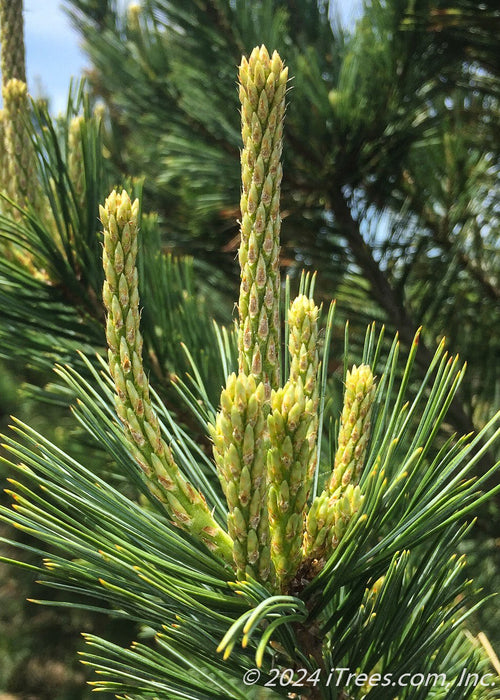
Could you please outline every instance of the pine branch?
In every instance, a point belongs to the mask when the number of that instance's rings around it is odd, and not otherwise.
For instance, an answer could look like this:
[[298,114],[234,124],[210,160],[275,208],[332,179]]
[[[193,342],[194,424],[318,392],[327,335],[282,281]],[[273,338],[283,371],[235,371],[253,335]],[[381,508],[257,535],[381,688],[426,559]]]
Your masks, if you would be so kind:
[[167,444],[163,440],[157,415],[152,406],[149,384],[144,372],[142,353],[143,342],[139,326],[139,305],[138,278],[136,265],[139,203],[136,199],[132,204],[125,190],[120,195],[113,191],[99,211],[104,228],[104,241],[103,264],[106,278],[104,283],[103,298],[108,313],[106,331],[109,349],[109,364],[116,388],[116,406],[117,412],[124,425],[138,463],[151,481],[151,487],[161,500],[165,502],[175,524],[198,537],[227,561],[232,559],[232,541],[212,517],[204,498],[182,475]]
[[[407,345],[411,344],[418,322],[413,320],[408,310],[405,306],[401,294],[397,293],[390,284],[386,276],[377,263],[369,246],[364,239],[360,231],[359,226],[350,209],[342,192],[339,188],[330,188],[331,207],[340,230],[346,237],[354,258],[363,271],[371,286],[372,293],[386,313],[391,322],[398,330],[402,340]],[[463,403],[457,395],[450,406],[450,420],[459,432],[467,434],[475,432],[475,428],[470,418],[463,409]],[[422,339],[419,344],[420,349],[418,361],[422,368],[427,368],[433,356]]]
[[[463,524],[500,486],[482,491],[500,463],[475,480],[476,467],[500,437],[500,413],[492,417],[479,434],[439,440],[439,431],[457,397],[465,369],[439,345],[419,380],[414,374],[422,355],[418,333],[411,339],[412,317],[363,238],[358,221],[337,177],[327,182],[328,204],[380,306],[401,325],[409,350],[403,359],[397,337],[388,346],[372,324],[366,331],[360,366],[352,367],[346,328],[343,358],[345,389],[336,392],[328,372],[334,305],[327,315],[322,371],[317,350],[319,311],[312,298],[315,278],[304,276],[291,306],[287,284],[288,379],[281,380],[279,354],[279,212],[281,136],[287,73],[278,54],[259,47],[240,66],[243,132],[240,263],[239,375],[231,374],[235,355],[229,332],[216,329],[217,360],[227,378],[213,430],[215,466],[152,390],[144,371],[137,265],[140,202],[114,190],[100,211],[104,230],[103,268],[109,367],[100,372],[83,358],[89,380],[69,366],[56,371],[77,400],[75,417],[111,458],[118,472],[148,497],[147,503],[134,502],[85,465],[57,448],[46,438],[19,421],[5,441],[6,465],[20,477],[10,478],[12,509],[0,507],[0,517],[37,539],[32,551],[43,558],[44,585],[63,592],[86,610],[104,612],[144,626],[154,635],[154,647],[145,641],[126,649],[89,634],[84,659],[100,674],[94,688],[130,698],[183,697],[229,700],[248,698],[243,675],[252,664],[262,671],[257,686],[266,686],[275,669],[295,680],[301,667],[311,674],[342,667],[401,678],[402,674],[443,672],[451,684],[445,691],[450,700],[473,698],[474,685],[460,686],[459,669],[483,670],[488,661],[464,635],[465,621],[476,605],[456,552],[470,528]],[[179,398],[202,425],[214,421],[215,410],[208,387],[210,379],[186,348],[192,377],[177,383]],[[67,220],[68,200],[64,194],[54,216],[62,234],[59,246],[29,214],[39,236],[68,279],[74,283],[71,250],[78,229]],[[143,297],[151,304],[151,324],[165,330],[160,307],[169,301],[163,285],[167,258],[143,263],[156,292]],[[386,697],[387,689],[345,684],[332,690],[340,697]],[[227,502],[230,537],[216,521],[227,511],[212,482],[217,469]],[[315,685],[309,696],[331,697],[331,688]],[[416,690],[396,688],[399,699],[411,700]],[[418,689],[422,700],[435,697],[433,686]],[[316,484],[326,476],[326,487],[318,499]],[[331,417],[329,435],[322,435],[325,418]],[[125,430],[116,424],[112,399]],[[282,681],[275,692],[290,695]]]
[[448,218],[440,219],[429,205],[420,195],[415,185],[406,178],[405,183],[412,201],[412,207],[419,215],[426,229],[430,231],[435,242],[445,250],[453,254],[458,260],[462,269],[466,271],[478,284],[486,295],[494,302],[498,302],[500,298],[500,289],[487,275],[485,270],[452,240]]

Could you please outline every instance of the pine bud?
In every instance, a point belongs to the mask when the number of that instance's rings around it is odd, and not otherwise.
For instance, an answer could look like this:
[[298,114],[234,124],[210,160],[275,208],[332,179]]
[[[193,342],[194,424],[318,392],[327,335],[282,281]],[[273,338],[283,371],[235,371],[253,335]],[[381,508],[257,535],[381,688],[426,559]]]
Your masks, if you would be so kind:
[[266,401],[264,384],[256,382],[255,376],[241,374],[229,376],[225,389],[221,392],[221,406],[214,425],[209,428],[214,444],[214,456],[222,486],[229,507],[228,524],[229,535],[241,545],[233,551],[238,576],[243,577],[246,573],[265,582],[270,574],[269,561],[260,561],[260,553],[266,549],[269,539],[267,519],[265,457],[267,446],[265,414]]
[[8,185],[8,194],[18,206],[24,207],[28,205],[36,206],[38,195],[35,172],[35,154],[28,129],[29,108],[27,88],[26,83],[14,78],[5,83],[2,89],[4,107],[5,133],[5,150],[7,161]]
[[85,212],[86,208],[86,197],[85,174],[82,144],[82,130],[85,121],[82,115],[73,118],[70,123],[68,133],[67,159],[68,175],[74,190],[75,196],[75,203],[79,212]]
[[13,78],[26,84],[25,54],[24,37],[23,4],[23,0],[0,0],[0,23],[1,65],[2,81],[4,86]]
[[[317,413],[313,409],[311,400],[305,397],[301,376],[289,379],[285,386],[272,394],[272,409],[268,419],[269,438],[270,448],[268,453],[267,468],[269,489],[268,500],[269,519],[271,539],[271,556],[276,572],[276,577],[280,588],[284,590],[297,572],[302,556],[302,536],[304,525],[307,495],[310,489],[316,456]],[[305,436],[311,430],[314,436],[309,445],[305,440]]]
[[5,147],[5,122],[4,111],[2,108],[0,111],[0,192],[6,192],[8,185],[8,176],[7,157]]
[[337,546],[346,531],[349,521],[359,509],[362,501],[362,495],[358,485],[365,458],[370,432],[370,417],[376,389],[372,372],[369,366],[362,365],[347,372],[344,401],[341,419],[341,425],[333,470],[325,489],[312,503],[306,521],[303,548],[304,558],[310,560],[315,559],[319,560],[329,556]]
[[344,404],[341,417],[341,424],[333,471],[328,484],[328,489],[331,494],[344,483],[344,487],[348,483],[358,483],[364,463],[370,432],[371,413],[376,388],[372,372],[368,365],[360,365],[359,367],[353,366],[352,370],[347,372],[345,388]]
[[318,353],[318,320],[319,310],[313,300],[304,295],[300,295],[293,301],[288,314],[289,334],[290,378],[295,380],[301,377],[305,395],[313,400],[315,411],[317,407],[318,396],[317,379],[319,362]]
[[303,548],[303,555],[305,560],[321,560],[319,568],[327,557],[335,550],[346,531],[350,521],[359,510],[363,498],[359,486],[349,485],[344,492],[340,487],[332,496],[325,490],[313,501],[306,520]]
[[127,11],[127,29],[131,32],[136,33],[140,31],[140,18],[142,10],[141,5],[137,3],[133,3],[128,6]]
[[270,58],[265,46],[253,50],[249,59],[243,58],[239,69],[243,148],[241,156],[242,174],[240,263],[241,267],[241,281],[239,303],[240,322],[238,343],[240,372],[253,375],[265,385],[267,399],[272,389],[279,386],[279,296],[280,288],[278,259],[280,226],[279,201],[282,169],[277,167],[281,157],[282,143],[281,139],[287,77],[287,70],[276,52]]
[[232,557],[232,541],[214,520],[202,495],[185,480],[173,458],[170,450],[162,438],[158,420],[149,396],[149,386],[144,374],[142,359],[142,338],[139,326],[139,301],[136,262],[139,201],[131,202],[126,190],[119,194],[114,190],[100,209],[101,218],[104,228],[104,246],[103,263],[106,276],[103,291],[103,298],[107,313],[107,332],[110,370],[116,386],[116,407],[139,463],[144,472],[151,480],[151,490],[164,500],[173,522],[200,539],[210,548],[229,561]]

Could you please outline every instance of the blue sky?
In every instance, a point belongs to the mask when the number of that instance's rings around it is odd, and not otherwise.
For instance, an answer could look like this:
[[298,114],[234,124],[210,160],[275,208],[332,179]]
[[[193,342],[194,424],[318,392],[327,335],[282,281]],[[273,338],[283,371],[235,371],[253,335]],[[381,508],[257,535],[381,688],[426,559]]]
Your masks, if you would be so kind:
[[50,98],[52,110],[56,113],[64,110],[71,76],[80,76],[83,70],[88,63],[79,46],[79,37],[72,27],[63,9],[61,0],[24,0],[25,16],[25,37],[27,68],[27,77],[29,89],[33,96],[45,95]]
[[[63,9],[64,3],[60,0],[24,0],[25,16],[25,35],[28,81],[29,90],[34,97],[42,94],[50,98],[52,112],[56,113],[64,111],[71,77],[79,77],[86,66],[88,62],[79,45],[79,36],[73,29]],[[337,9],[344,23],[350,23],[358,13],[361,0],[337,0]],[[128,5],[127,0],[122,0],[123,5]]]

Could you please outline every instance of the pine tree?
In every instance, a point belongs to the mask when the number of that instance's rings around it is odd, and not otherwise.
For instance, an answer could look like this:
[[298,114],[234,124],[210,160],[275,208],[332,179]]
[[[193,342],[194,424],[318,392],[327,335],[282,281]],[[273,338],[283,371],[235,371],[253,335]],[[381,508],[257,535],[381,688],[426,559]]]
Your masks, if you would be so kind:
[[[239,698],[262,697],[361,698],[481,698],[494,697],[489,687],[474,684],[474,673],[490,673],[487,647],[466,631],[465,622],[477,599],[462,574],[464,560],[455,553],[471,527],[464,522],[493,491],[480,492],[499,465],[477,480],[470,478],[477,463],[498,441],[500,415],[494,416],[480,433],[439,442],[436,436],[464,376],[464,367],[439,344],[422,381],[414,380],[420,337],[417,333],[404,360],[397,337],[386,351],[382,332],[368,326],[360,365],[353,364],[347,333],[341,359],[344,386],[339,425],[330,422],[330,436],[324,434],[326,400],[332,394],[329,368],[335,305],[322,321],[314,299],[314,280],[304,276],[296,299],[285,298],[287,344],[270,349],[270,339],[279,339],[280,303],[274,251],[279,250],[279,166],[281,147],[264,149],[263,143],[280,144],[284,110],[280,107],[287,75],[279,55],[259,46],[240,64],[243,157],[238,358],[228,332],[214,331],[225,388],[214,403],[207,379],[191,355],[191,381],[176,380],[177,402],[213,437],[214,461],[199,447],[188,427],[154,391],[143,370],[143,348],[139,302],[141,265],[135,263],[141,200],[113,190],[100,209],[104,235],[104,297],[108,358],[81,355],[78,364],[57,367],[60,391],[77,399],[73,410],[81,426],[106,450],[115,467],[143,497],[137,500],[19,420],[5,440],[7,466],[20,476],[9,478],[13,508],[0,507],[0,517],[38,540],[35,552],[45,558],[33,567],[47,587],[64,591],[71,603],[142,626],[145,638],[128,649],[94,635],[85,635],[88,647],[82,659],[100,674],[93,687],[123,698]],[[55,214],[79,190],[47,179],[45,186]],[[30,243],[47,240],[36,216],[28,210],[23,234]],[[70,261],[70,235],[80,237],[79,228],[66,226],[68,245],[62,247],[61,259]],[[430,686],[423,680],[430,674],[445,674],[445,686]],[[325,328],[320,367],[317,343],[320,322]],[[324,542],[311,535],[325,528]],[[165,269],[162,260],[146,272]],[[399,685],[388,691],[386,677]],[[342,667],[358,675],[349,679]],[[412,677],[419,683],[398,683]]]
[[[431,347],[443,337],[468,365],[468,371],[450,407],[442,432],[448,435],[480,429],[499,405],[498,334],[490,331],[499,325],[498,184],[499,9],[495,0],[478,3],[468,0],[397,0],[365,2],[360,20],[348,31],[337,22],[334,3],[321,0],[202,0],[151,0],[134,4],[127,14],[116,4],[72,0],[68,5],[93,66],[89,77],[95,94],[104,99],[108,110],[107,147],[116,169],[145,177],[145,202],[160,213],[163,242],[205,261],[218,285],[236,285],[234,258],[239,242],[239,135],[231,115],[238,108],[231,67],[262,41],[287,55],[294,103],[284,136],[286,163],[282,185],[283,226],[280,261],[282,277],[289,273],[295,290],[302,268],[318,269],[317,302],[337,298],[337,333],[347,318],[353,365],[362,363],[364,328],[373,318],[387,326],[386,340],[396,331],[408,351],[418,327],[422,326],[417,357],[418,378],[421,382],[432,359]],[[494,559],[498,578],[498,499],[480,517],[480,533],[470,548],[478,553],[477,567],[485,560],[483,546]],[[497,455],[487,454],[476,468],[483,475]],[[486,588],[497,589],[492,568],[483,577]],[[487,614],[483,623],[499,627]]]

